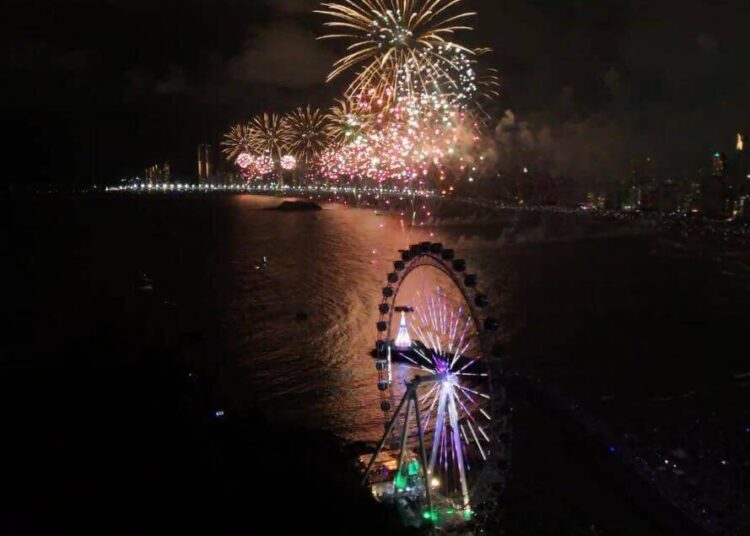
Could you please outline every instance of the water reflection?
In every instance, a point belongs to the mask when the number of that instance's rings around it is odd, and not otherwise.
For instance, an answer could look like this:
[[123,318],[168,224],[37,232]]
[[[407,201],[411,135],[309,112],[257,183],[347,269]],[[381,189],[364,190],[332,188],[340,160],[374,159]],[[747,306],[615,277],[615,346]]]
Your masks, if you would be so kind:
[[[261,210],[279,201],[260,198],[236,197],[232,209],[235,213],[231,241],[234,290],[227,320],[230,326],[234,389],[249,400],[258,400],[270,414],[305,425],[330,429],[349,439],[374,439],[383,428],[373,359],[368,355],[375,341],[380,290],[399,250],[416,241],[429,239],[429,233],[402,226],[399,215],[376,215],[373,210],[344,208],[340,205],[324,205],[324,211],[315,213],[283,213]],[[270,260],[266,270],[250,270],[250,263],[264,254]],[[307,320],[299,320],[298,312],[307,312]]]
[[[144,240],[132,246],[134,258],[157,265],[148,273],[164,287],[174,281],[172,292],[182,308],[194,303],[219,318],[228,353],[225,375],[233,396],[259,405],[271,415],[298,424],[329,429],[348,439],[374,439],[382,429],[374,365],[368,353],[376,338],[377,311],[381,290],[399,250],[422,240],[439,241],[455,249],[478,278],[511,340],[508,366],[528,368],[554,379],[582,401],[610,400],[605,411],[625,415],[632,411],[650,415],[650,400],[658,395],[694,391],[746,370],[742,354],[730,349],[740,343],[741,316],[728,298],[747,300],[747,279],[721,276],[721,267],[702,250],[679,247],[659,235],[563,215],[468,213],[443,207],[439,216],[424,227],[411,228],[398,211],[376,215],[375,210],[326,203],[324,211],[313,213],[282,213],[262,209],[278,205],[279,199],[235,196],[207,201],[155,201],[160,210],[143,211]],[[269,261],[265,270],[251,268],[264,255]],[[701,356],[717,355],[708,371]],[[699,322],[703,330],[684,329]]]

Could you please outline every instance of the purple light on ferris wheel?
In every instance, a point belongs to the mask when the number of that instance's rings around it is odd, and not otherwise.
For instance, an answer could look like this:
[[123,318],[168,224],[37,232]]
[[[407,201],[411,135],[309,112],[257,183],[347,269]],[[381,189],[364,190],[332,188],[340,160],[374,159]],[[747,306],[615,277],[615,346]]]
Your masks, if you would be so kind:
[[436,373],[440,375],[446,375],[449,371],[448,362],[443,359],[439,356],[434,356],[433,359],[434,360]]

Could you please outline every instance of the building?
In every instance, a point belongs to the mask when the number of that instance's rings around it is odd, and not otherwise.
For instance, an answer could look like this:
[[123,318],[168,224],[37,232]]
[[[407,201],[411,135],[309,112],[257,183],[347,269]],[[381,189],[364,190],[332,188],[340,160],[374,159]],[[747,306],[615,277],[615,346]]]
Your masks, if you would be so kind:
[[712,163],[712,176],[720,179],[726,176],[726,169],[727,159],[725,154],[720,152],[715,152],[713,156]]
[[735,177],[735,186],[737,195],[733,214],[734,218],[744,221],[750,221],[750,169],[745,152],[745,139],[742,133],[737,133],[736,146]]
[[720,152],[716,152],[712,155],[710,167],[702,177],[701,192],[701,198],[702,202],[701,213],[710,218],[714,218],[718,219],[727,217],[725,203],[726,163],[726,156]]
[[737,134],[736,153],[731,159],[721,152],[714,152],[712,159],[711,172],[710,176],[705,178],[702,190],[704,214],[710,217],[725,219],[735,219],[741,217],[746,210],[747,174],[745,170],[744,155],[744,139],[741,134]]
[[733,164],[733,174],[735,178],[735,182],[737,187],[744,192],[744,187],[747,181],[750,170],[745,152],[744,142],[744,137],[740,132],[737,135],[735,158]]
[[212,178],[215,171],[213,163],[213,155],[212,146],[209,144],[203,143],[198,146],[197,156],[198,174],[198,181],[201,183],[209,182]]
[[145,181],[148,183],[169,183],[171,180],[171,170],[169,162],[166,162],[160,165],[156,164],[152,165],[146,168],[145,173]]

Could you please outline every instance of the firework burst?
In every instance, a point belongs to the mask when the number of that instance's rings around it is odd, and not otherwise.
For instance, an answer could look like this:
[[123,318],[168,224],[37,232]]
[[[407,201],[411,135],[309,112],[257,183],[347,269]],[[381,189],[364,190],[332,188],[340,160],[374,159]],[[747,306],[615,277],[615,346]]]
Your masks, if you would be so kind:
[[221,143],[222,147],[222,151],[228,161],[236,161],[241,154],[250,152],[252,147],[250,127],[245,124],[239,124],[232,127],[229,132],[225,134]]
[[275,163],[270,157],[265,155],[255,157],[254,165],[254,171],[256,176],[262,176],[270,174],[274,171]]
[[333,147],[322,154],[320,161],[320,174],[330,181],[368,179],[380,183],[392,181],[411,186],[422,186],[425,182],[440,183],[448,177],[454,177],[466,171],[466,163],[462,159],[472,151],[478,140],[478,127],[473,114],[464,107],[438,94],[423,94],[400,98],[390,107],[378,114],[371,127],[350,141]]
[[260,178],[273,172],[275,165],[274,161],[267,155],[251,155],[247,153],[242,153],[237,160],[237,164],[244,177],[248,179],[255,179]]
[[249,124],[249,130],[251,145],[253,149],[256,153],[267,155],[273,160],[278,161],[289,145],[289,141],[286,130],[279,115],[275,114],[263,113],[265,114],[254,117]]
[[299,161],[307,163],[314,161],[321,152],[325,150],[328,143],[327,124],[326,117],[320,109],[312,109],[308,105],[305,109],[301,107],[286,115],[282,121],[284,136],[288,143],[288,149]]
[[236,165],[242,170],[246,170],[252,165],[254,160],[254,156],[246,152],[241,152],[237,157],[235,161]]
[[291,155],[286,155],[281,158],[280,164],[282,168],[287,171],[291,171],[291,170],[295,169],[297,162],[295,157]]
[[[408,60],[399,73],[395,92],[397,99],[413,100],[420,95],[437,96],[449,104],[469,108],[482,109],[482,104],[488,102],[498,96],[499,83],[495,71],[491,69],[480,72],[477,58],[481,55],[487,53],[490,49],[475,49],[470,54],[451,43],[437,47],[437,54],[430,58],[423,52],[418,52],[415,57]],[[415,72],[417,77],[415,84]]]
[[456,32],[473,29],[463,22],[476,14],[472,12],[456,12],[462,0],[347,0],[342,3],[322,3],[324,9],[316,11],[330,19],[324,24],[331,31],[321,39],[341,39],[349,43],[348,54],[337,61],[328,77],[329,81],[346,71],[361,68],[346,94],[356,96],[369,92],[374,88],[378,99],[392,99],[394,95],[387,90],[396,87],[400,76],[407,70],[411,88],[417,91],[431,91],[433,70],[428,66],[452,61],[444,53],[447,45],[471,55],[473,51],[451,41]]
[[362,135],[372,128],[374,119],[375,119],[372,113],[355,101],[348,99],[337,99],[336,104],[330,109],[329,113],[326,117],[328,123],[326,131],[332,143],[339,145],[355,140],[358,136]]

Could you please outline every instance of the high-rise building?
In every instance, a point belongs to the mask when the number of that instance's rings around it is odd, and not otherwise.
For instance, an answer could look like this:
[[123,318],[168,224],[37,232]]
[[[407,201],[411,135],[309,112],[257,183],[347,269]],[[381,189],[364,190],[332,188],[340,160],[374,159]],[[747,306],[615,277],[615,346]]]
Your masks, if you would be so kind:
[[724,181],[726,160],[724,155],[718,151],[712,154],[710,167],[708,167],[702,177],[701,184],[701,213],[711,218],[721,218],[725,217],[724,201]]
[[737,198],[734,209],[734,218],[744,221],[750,221],[750,170],[745,152],[745,139],[743,134],[738,132],[736,140],[735,186],[737,193]]
[[736,152],[728,158],[724,153],[717,151],[712,156],[710,176],[704,176],[701,193],[703,213],[710,217],[725,219],[750,219],[750,175],[745,154],[745,139],[742,133],[738,132],[735,139],[735,146]]
[[152,165],[146,168],[145,173],[145,180],[149,183],[168,183],[171,179],[171,169],[169,163],[166,162],[161,165],[157,164]]
[[147,167],[145,171],[145,179],[147,183],[152,183],[157,182],[158,169],[158,165],[152,165]]
[[204,161],[204,157],[203,144],[198,145],[197,158],[197,175],[199,182],[202,177],[204,168],[203,159]]
[[745,141],[744,137],[741,133],[737,133],[736,146],[736,154],[734,166],[734,174],[736,178],[737,186],[744,193],[750,193],[750,192],[745,192],[745,185],[748,178],[748,173],[747,158],[745,154],[745,146],[744,148]]
[[206,182],[210,181],[214,173],[214,170],[212,156],[212,145],[204,143],[199,145],[198,146],[198,156],[197,160],[198,166],[198,178],[199,182]]
[[715,177],[724,177],[726,174],[726,157],[723,153],[719,152],[715,152],[713,156],[712,165],[712,175]]

